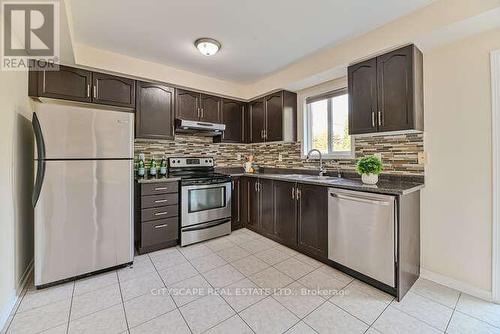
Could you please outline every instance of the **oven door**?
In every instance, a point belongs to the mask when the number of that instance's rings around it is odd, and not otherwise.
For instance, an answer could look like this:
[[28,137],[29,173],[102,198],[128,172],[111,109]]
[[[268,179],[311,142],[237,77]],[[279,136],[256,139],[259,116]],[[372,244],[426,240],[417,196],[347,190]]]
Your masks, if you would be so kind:
[[189,226],[202,223],[226,218],[231,216],[231,182],[224,182],[224,183],[205,185],[198,185],[182,186],[181,203],[182,203],[181,220],[182,227]]

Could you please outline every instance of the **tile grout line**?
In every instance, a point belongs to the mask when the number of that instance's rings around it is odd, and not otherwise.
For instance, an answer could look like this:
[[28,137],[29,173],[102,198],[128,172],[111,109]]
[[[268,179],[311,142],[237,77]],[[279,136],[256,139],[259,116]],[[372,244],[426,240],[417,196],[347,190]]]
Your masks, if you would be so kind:
[[388,303],[387,304],[384,309],[376,318],[368,328],[366,331],[367,331],[371,328],[378,331],[374,326],[374,325],[376,322],[389,307],[395,299],[395,297],[393,297],[393,299]]
[[[180,310],[180,308],[174,298],[169,294],[167,285],[166,284],[163,278],[160,274],[154,262],[149,254],[147,254],[147,255],[155,270],[155,271],[164,285],[164,286],[167,290],[167,292],[172,300],[175,306],[175,309],[171,311],[177,310],[178,312],[181,316],[184,322],[191,333],[193,333],[193,332]],[[169,312],[165,313],[147,321],[150,321],[171,312],[170,310]],[[187,259],[184,255],[183,253],[176,249],[185,259],[187,262]],[[188,262],[188,263],[192,264],[189,261]],[[143,323],[139,325],[141,325],[145,323],[147,322]]]
[[456,308],[460,300],[462,294],[463,293],[459,292],[459,295],[455,304],[453,308],[453,310],[449,320],[448,321],[444,331],[446,333],[453,317],[455,313]]
[[120,293],[120,295],[122,303],[122,308],[124,313],[127,329],[128,332],[130,329],[127,316],[126,310],[125,308],[121,285],[119,276],[117,271],[115,271],[118,282],[118,285]]
[[73,303],[74,297],[75,287],[76,283],[74,281],[73,283],[73,287],[71,297],[70,308],[69,312],[67,325],[66,328],[66,334],[70,333],[69,332],[69,330],[71,319],[71,315]]
[[[444,331],[438,328],[434,325],[432,325],[429,323],[418,318],[413,315],[408,313],[405,311],[398,308],[394,307],[396,310],[422,323],[423,323],[428,326],[434,329],[440,331],[438,332],[442,332]],[[395,302],[397,302],[395,297],[394,300],[389,304],[391,305]]]
[[[0,332],[3,333],[8,333],[15,316],[17,315],[19,308],[25,297],[28,291],[28,283],[27,283],[23,290],[21,294],[21,297],[16,306],[15,304],[15,309],[12,310],[10,316],[9,314],[9,318],[10,318],[8,322],[5,326],[5,332]],[[34,275],[33,273],[29,275],[31,276],[28,280],[29,282]],[[29,283],[30,285],[31,283],[31,282]]]
[[[223,300],[235,313],[248,327],[254,334],[255,332],[253,330],[232,306],[221,296],[217,293],[217,296]],[[215,290],[213,286],[205,277],[191,262],[184,254],[185,253],[180,252],[190,264],[209,285]],[[234,316],[235,315],[231,315],[231,316],[215,324],[209,328],[203,331],[203,333],[206,332]],[[223,265],[212,269],[213,270],[221,267],[225,265]],[[223,259],[226,263],[230,265],[231,264],[224,259]],[[204,297],[202,297],[193,301],[193,302],[202,298]],[[183,317],[182,313],[179,308],[179,311]],[[244,276],[240,271],[240,275],[241,273],[245,278],[245,274]],[[190,303],[183,305],[184,306],[189,304]],[[208,246],[207,248],[211,250]],[[234,268],[232,265],[230,266]],[[235,268],[238,272],[237,268]]]

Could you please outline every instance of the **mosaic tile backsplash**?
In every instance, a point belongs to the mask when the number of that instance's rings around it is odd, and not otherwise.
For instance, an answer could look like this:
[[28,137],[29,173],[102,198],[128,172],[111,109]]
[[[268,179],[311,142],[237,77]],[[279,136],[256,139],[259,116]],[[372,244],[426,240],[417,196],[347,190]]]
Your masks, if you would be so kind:
[[[136,159],[139,153],[144,153],[147,161],[152,158],[159,159],[164,155],[169,156],[213,156],[217,167],[242,167],[245,157],[250,154],[254,155],[256,163],[260,166],[265,167],[304,169],[318,169],[318,161],[307,161],[301,158],[301,142],[291,143],[279,142],[269,143],[245,144],[213,143],[212,138],[193,135],[184,135],[177,134],[175,141],[155,141],[135,140],[135,153]],[[384,169],[383,174],[424,176],[424,165],[418,163],[418,153],[423,151],[423,133],[408,133],[394,135],[377,135],[355,138],[355,159],[326,160],[325,165],[328,171],[336,171],[338,167],[343,171],[355,171],[356,159],[367,155],[381,153]],[[282,156],[282,161],[278,161],[280,152]],[[242,159],[238,161],[238,153]]]

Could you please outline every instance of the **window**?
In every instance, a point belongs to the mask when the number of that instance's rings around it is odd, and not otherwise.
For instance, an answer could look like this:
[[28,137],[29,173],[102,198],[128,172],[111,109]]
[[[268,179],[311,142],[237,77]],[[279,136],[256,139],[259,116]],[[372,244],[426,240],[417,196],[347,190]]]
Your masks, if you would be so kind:
[[348,97],[346,89],[336,91],[313,97],[306,98],[306,105],[304,147],[304,156],[310,149],[318,149],[325,157],[332,158],[348,158],[353,157],[353,141],[348,134]]

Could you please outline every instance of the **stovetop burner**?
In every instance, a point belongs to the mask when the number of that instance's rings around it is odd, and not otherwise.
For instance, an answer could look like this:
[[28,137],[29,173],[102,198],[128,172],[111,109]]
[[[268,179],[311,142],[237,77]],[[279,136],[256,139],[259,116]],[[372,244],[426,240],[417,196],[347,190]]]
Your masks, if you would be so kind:
[[173,157],[168,159],[169,167],[169,176],[180,177],[181,179],[181,185],[191,185],[200,184],[200,185],[230,182],[231,178],[229,175],[218,173],[214,171],[214,167],[213,158],[208,157],[192,158],[194,157],[185,158]]

